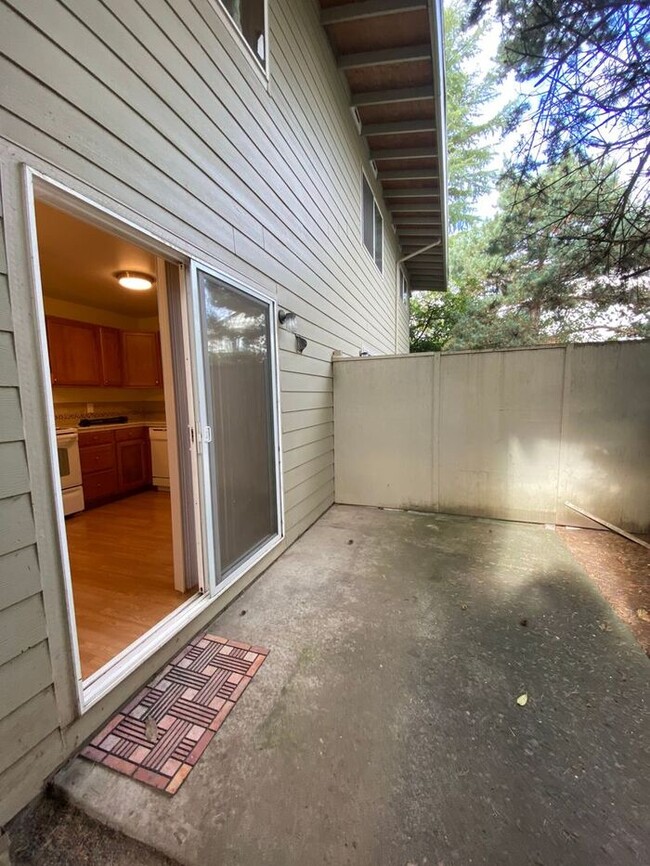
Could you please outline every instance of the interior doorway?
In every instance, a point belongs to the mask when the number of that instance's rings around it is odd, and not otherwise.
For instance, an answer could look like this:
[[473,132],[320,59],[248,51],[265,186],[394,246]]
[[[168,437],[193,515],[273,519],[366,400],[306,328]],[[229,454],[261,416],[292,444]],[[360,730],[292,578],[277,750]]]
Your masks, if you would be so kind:
[[179,263],[165,259],[125,231],[102,224],[37,195],[34,204],[36,236],[59,467],[65,525],[65,542],[81,680],[87,685],[100,676],[154,629],[196,598],[204,587],[196,518],[189,436],[191,409],[181,311],[182,282]]

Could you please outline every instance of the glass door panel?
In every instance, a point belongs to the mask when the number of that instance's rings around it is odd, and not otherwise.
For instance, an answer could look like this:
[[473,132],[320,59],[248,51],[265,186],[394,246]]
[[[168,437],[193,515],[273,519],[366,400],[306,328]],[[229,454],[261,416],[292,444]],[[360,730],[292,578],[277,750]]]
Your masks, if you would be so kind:
[[279,532],[274,411],[274,392],[271,329],[271,307],[268,303],[234,287],[207,273],[198,270],[198,281],[203,317],[208,422],[212,429],[212,443],[206,446],[210,449],[213,526],[217,549],[218,580],[224,579],[233,568]]

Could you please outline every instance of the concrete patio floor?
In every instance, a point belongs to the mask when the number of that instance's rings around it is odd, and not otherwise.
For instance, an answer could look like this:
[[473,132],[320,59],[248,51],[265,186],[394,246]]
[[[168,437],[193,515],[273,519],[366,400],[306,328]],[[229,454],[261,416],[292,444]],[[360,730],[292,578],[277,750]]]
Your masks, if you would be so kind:
[[[172,798],[78,758],[58,776],[57,786],[90,815],[182,863],[197,866],[307,866],[314,864],[394,865],[591,866],[647,863],[649,833],[647,658],[552,530],[522,524],[335,506],[218,619],[210,630],[228,637],[269,646],[272,653],[179,792]],[[515,699],[525,691],[530,698],[524,708]]]

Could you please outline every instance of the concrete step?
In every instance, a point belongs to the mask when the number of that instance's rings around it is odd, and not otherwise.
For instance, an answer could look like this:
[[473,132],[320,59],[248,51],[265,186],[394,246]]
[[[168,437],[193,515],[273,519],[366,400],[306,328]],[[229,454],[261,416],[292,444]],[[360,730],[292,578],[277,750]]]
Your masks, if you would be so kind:
[[9,863],[13,866],[69,866],[74,863],[92,866],[173,866],[176,862],[127,836],[117,830],[95,820],[65,800],[53,789],[20,813],[11,824],[7,834],[9,841]]

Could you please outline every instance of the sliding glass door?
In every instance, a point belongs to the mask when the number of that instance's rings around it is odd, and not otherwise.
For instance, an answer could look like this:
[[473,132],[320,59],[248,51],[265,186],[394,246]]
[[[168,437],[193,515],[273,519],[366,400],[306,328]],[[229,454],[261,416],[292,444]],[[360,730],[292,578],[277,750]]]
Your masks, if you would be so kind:
[[216,549],[217,581],[226,578],[233,570],[279,534],[277,450],[275,413],[276,399],[274,377],[272,304],[260,297],[236,287],[199,269],[197,273],[202,320],[207,418],[213,440],[206,444],[210,463],[212,525]]

